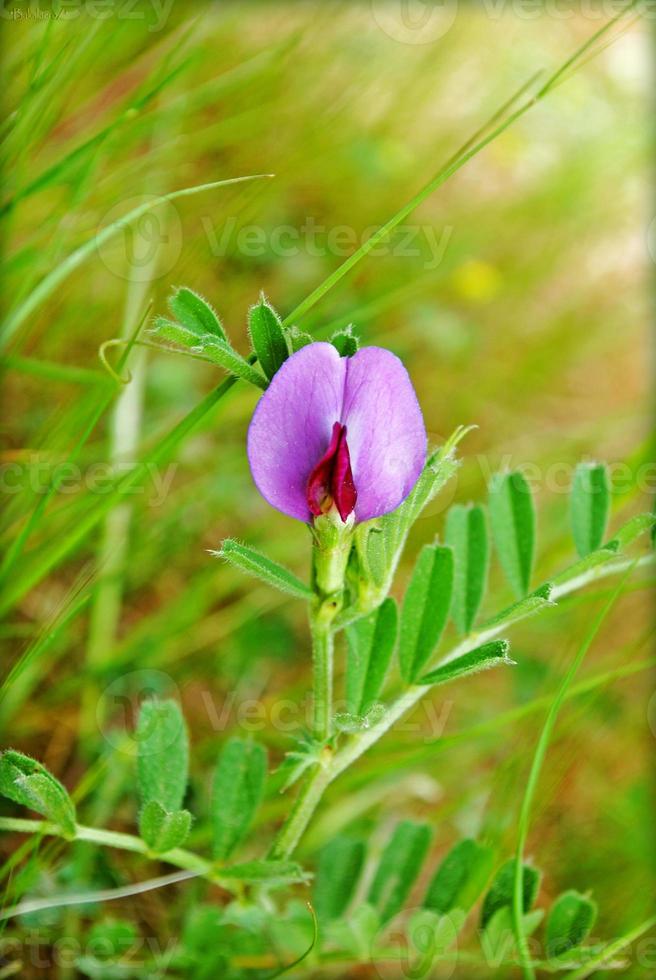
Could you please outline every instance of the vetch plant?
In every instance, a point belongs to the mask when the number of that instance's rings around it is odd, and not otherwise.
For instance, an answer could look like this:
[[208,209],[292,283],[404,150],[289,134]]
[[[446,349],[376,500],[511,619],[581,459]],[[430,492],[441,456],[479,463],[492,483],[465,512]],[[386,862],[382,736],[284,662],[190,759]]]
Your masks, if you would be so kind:
[[[272,911],[273,890],[310,883],[311,875],[293,857],[327,787],[435,687],[463,681],[479,672],[513,665],[507,633],[519,621],[554,608],[560,598],[600,578],[620,574],[652,561],[652,552],[632,557],[625,552],[654,526],[653,514],[638,515],[607,539],[610,492],[604,465],[581,464],[573,481],[569,514],[579,558],[539,586],[532,582],[537,524],[532,494],[521,472],[497,473],[490,483],[488,506],[454,504],[445,515],[443,537],[419,549],[400,604],[390,593],[410,528],[457,470],[456,449],[468,430],[461,428],[441,447],[428,447],[420,406],[405,367],[390,350],[360,346],[352,328],[323,343],[286,326],[264,297],[249,312],[252,355],[244,359],[234,352],[216,313],[200,296],[185,287],[174,292],[169,306],[176,319],[155,319],[154,333],[196,354],[220,351],[220,363],[263,390],[248,430],[247,457],[256,486],[272,507],[307,525],[311,572],[308,583],[249,545],[228,539],[215,554],[228,564],[307,605],[313,665],[313,728],[291,744],[276,778],[284,794],[297,794],[266,854],[238,859],[265,794],[268,766],[266,749],[251,739],[230,738],[220,752],[211,789],[211,858],[182,847],[193,833],[192,812],[184,807],[189,765],[188,732],[176,702],[149,698],[141,706],[136,732],[139,837],[81,826],[65,788],[38,762],[12,750],[0,757],[0,791],[13,802],[41,813],[43,822],[0,817],[4,829],[32,831],[137,851],[208,879],[238,896],[251,886],[253,907]],[[544,912],[534,908],[541,874],[532,865],[509,858],[491,875],[500,856],[486,842],[467,838],[456,844],[434,873],[421,906],[404,921],[408,939],[428,964],[449,956],[473,904],[485,890],[480,917],[480,949],[486,963],[506,963],[518,956],[528,975],[538,961],[552,970],[582,969],[599,951],[582,945],[596,917],[595,901],[572,888],[556,899],[547,918],[543,961],[527,958],[527,938],[539,928]],[[365,901],[346,918],[368,858],[364,841],[339,835],[320,855],[312,892],[315,912],[298,914],[307,946],[358,958],[389,956],[388,927],[403,911],[430,849],[430,827],[407,820],[398,823],[373,872]],[[478,618],[487,587],[492,542],[517,601],[482,622]],[[335,649],[345,652],[345,711],[337,710],[333,682]]]
[[[412,380],[396,354],[379,346],[361,346],[355,329],[301,331],[294,323],[454,172],[550,92],[605,33],[605,26],[539,88],[531,81],[449,160],[427,185],[284,318],[262,294],[246,314],[250,352],[236,351],[222,317],[198,292],[185,286],[172,290],[166,315],[155,316],[145,340],[139,327],[129,340],[106,342],[124,348],[112,381],[125,384],[129,352],[138,344],[209,362],[228,376],[112,487],[107,499],[81,513],[66,541],[41,539],[24,568],[20,560],[46,503],[24,521],[3,565],[8,609],[46,576],[111,509],[152,460],[165,460],[233,385],[244,381],[260,393],[241,460],[266,502],[307,529],[308,574],[303,578],[247,542],[225,539],[213,555],[305,608],[309,630],[295,653],[312,686],[313,724],[290,739],[228,737],[217,748],[205,784],[197,777],[203,760],[176,699],[152,695],[142,701],[132,736],[134,787],[122,818],[133,823],[132,834],[82,823],[84,782],[71,795],[40,761],[9,748],[0,757],[0,792],[12,807],[0,830],[29,835],[25,850],[72,844],[117,849],[150,863],[179,869],[174,874],[106,891],[27,898],[1,911],[2,920],[71,904],[90,905],[197,877],[184,926],[167,968],[173,976],[274,977],[304,961],[309,970],[347,971],[354,964],[405,970],[409,962],[414,976],[428,976],[441,963],[475,968],[559,972],[582,978],[601,966],[621,966],[621,946],[653,925],[652,919],[606,947],[589,940],[598,909],[584,879],[553,887],[555,869],[544,867],[549,887],[542,887],[541,857],[526,849],[532,804],[559,710],[575,689],[571,681],[628,575],[653,564],[654,514],[640,514],[610,534],[611,493],[604,463],[583,463],[577,468],[564,521],[572,527],[573,557],[536,581],[539,518],[527,480],[519,470],[494,474],[485,501],[450,506],[421,547],[407,547],[414,524],[458,471],[460,446],[469,430],[461,426],[442,445],[430,445]],[[556,615],[559,601],[611,576],[620,582],[565,673],[554,700],[549,691],[535,703],[548,709],[532,763],[527,760],[524,801],[504,818],[516,840],[515,850],[469,828],[435,860],[433,848],[443,848],[432,819],[401,815],[377,828],[355,818],[349,791],[327,812],[323,794],[361,772],[360,758],[438,687],[456,686],[466,699],[468,679],[483,671],[513,671],[510,643],[513,627],[531,617]],[[29,317],[98,243],[118,233],[114,224],[76,250],[21,301],[8,322],[8,335],[18,335]],[[88,976],[131,975],[123,959],[76,963]],[[510,604],[488,592],[501,571],[513,597]],[[91,784],[116,758],[109,752],[85,780]],[[30,879],[34,861],[19,882],[34,895],[43,884]],[[475,923],[465,950],[457,949],[467,921]],[[401,582],[397,574],[402,554],[410,570]],[[324,828],[334,816],[338,832]]]

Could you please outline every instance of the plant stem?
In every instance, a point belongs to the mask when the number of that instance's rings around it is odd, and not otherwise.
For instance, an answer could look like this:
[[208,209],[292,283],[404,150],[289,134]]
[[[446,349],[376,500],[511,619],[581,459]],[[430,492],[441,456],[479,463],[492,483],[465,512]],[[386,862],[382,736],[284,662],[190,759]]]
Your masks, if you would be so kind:
[[313,716],[314,734],[317,739],[324,741],[330,737],[332,725],[332,702],[334,639],[331,623],[320,606],[318,610],[310,613],[310,626],[312,638],[313,673]]
[[[291,813],[283,825],[272,848],[270,856],[289,858],[310,821],[325,789],[339,775],[348,768],[375,743],[400,719],[417,704],[431,688],[416,685],[408,688],[390,705],[382,718],[368,730],[356,735],[322,767],[315,770],[308,779]],[[653,563],[655,556],[650,554],[638,559],[621,559],[593,568],[588,572],[558,586],[558,598],[562,597],[608,575],[626,573],[629,569]],[[507,625],[505,621],[499,621],[490,629],[479,634],[472,634],[442,658],[439,663],[446,663],[505,631]]]
[[[175,848],[161,855],[152,855],[144,841],[135,835],[103,829],[97,829],[77,824],[74,840],[87,842],[142,854],[158,861],[162,861],[216,881],[220,880],[220,873],[212,863],[197,855],[183,848]],[[63,837],[61,830],[57,825],[46,821],[5,817],[0,817],[0,831],[38,834]]]
[[562,681],[552,702],[538,740],[527,781],[518,823],[518,838],[516,850],[512,911],[514,927],[520,962],[525,980],[534,980],[535,972],[523,927],[523,918],[524,914],[523,859],[528,832],[531,809],[538,782],[554,726],[568,689],[598,631],[620,594],[625,581],[631,569],[630,564],[618,585],[587,633]]
[[269,860],[284,860],[294,851],[316,808],[327,786],[332,778],[330,764],[314,769],[307,779],[294,804],[293,808],[274,841],[268,855]]

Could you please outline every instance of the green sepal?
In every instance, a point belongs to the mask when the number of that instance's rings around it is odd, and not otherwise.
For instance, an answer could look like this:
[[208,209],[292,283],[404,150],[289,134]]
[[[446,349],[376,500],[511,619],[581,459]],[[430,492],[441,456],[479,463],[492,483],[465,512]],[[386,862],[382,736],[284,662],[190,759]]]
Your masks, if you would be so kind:
[[359,339],[353,331],[353,327],[350,323],[348,326],[332,335],[329,342],[335,347],[341,357],[351,357],[356,354],[359,348]]

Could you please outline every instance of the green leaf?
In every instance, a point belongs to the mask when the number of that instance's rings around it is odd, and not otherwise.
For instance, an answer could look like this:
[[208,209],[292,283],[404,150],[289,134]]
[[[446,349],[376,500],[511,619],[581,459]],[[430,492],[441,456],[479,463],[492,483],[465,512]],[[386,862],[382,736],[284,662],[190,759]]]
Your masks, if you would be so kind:
[[351,899],[361,873],[365,856],[364,842],[344,836],[337,836],[324,847],[319,856],[317,872],[314,888],[314,906],[319,918],[326,921],[337,918],[344,913]]
[[336,349],[342,357],[350,357],[357,353],[359,346],[359,340],[353,331],[353,326],[349,324],[346,328],[337,332],[330,338],[330,342]]
[[159,338],[191,350],[195,350],[202,342],[204,335],[200,335],[196,332],[174,321],[162,316],[157,316],[154,320],[150,329],[150,332]]
[[245,381],[259,388],[266,389],[267,383],[265,377],[231,347],[227,342],[206,335],[200,339],[198,348],[194,348],[206,358],[219,365],[228,372]]
[[592,569],[609,561],[617,556],[619,544],[610,542],[564,570],[560,573],[553,577],[553,585],[558,587],[588,572]]
[[513,661],[508,657],[509,645],[508,640],[494,640],[480,646],[450,661],[439,666],[422,677],[417,683],[424,685],[437,685],[451,682],[465,676],[471,675],[501,664],[515,665]]
[[589,933],[597,917],[597,904],[586,896],[574,890],[568,890],[560,895],[553,904],[548,915],[546,926],[546,951],[549,958],[559,956],[566,953],[580,945]]
[[452,547],[454,554],[454,585],[452,605],[452,616],[460,633],[465,634],[471,630],[485,592],[488,566],[489,549],[485,515],[482,506],[471,506],[455,505],[448,511],[445,530],[445,542]]
[[225,539],[219,551],[211,552],[215,556],[223,558],[244,573],[255,576],[269,585],[281,591],[301,599],[310,600],[314,597],[311,589],[307,586],[290,571],[258,551],[242,544],[233,539]]
[[440,638],[446,622],[451,602],[453,582],[453,553],[449,547],[427,545],[422,548],[405,593],[400,623],[399,658],[402,677],[408,683],[412,683],[418,676],[433,652]]
[[175,701],[151,699],[143,702],[140,709],[135,736],[137,743],[137,773],[139,794],[143,805],[155,800],[165,811],[172,812],[181,808],[187,785],[189,748],[187,730],[180,707]]
[[539,612],[548,607],[557,605],[550,599],[554,589],[553,583],[545,583],[528,596],[511,605],[480,626],[481,632],[496,628],[501,625],[508,626]]
[[212,796],[212,808],[214,839],[214,856],[221,861],[227,859],[247,833],[263,794],[266,775],[267,761],[265,749],[254,741],[235,738],[228,739],[220,755],[214,777]]
[[[498,910],[505,907],[512,909],[516,860],[513,858],[508,861],[499,869],[491,887],[484,899],[481,916],[481,927],[484,929]],[[523,867],[523,897],[522,906],[525,913],[531,909],[537,895],[540,879],[539,871],[526,863]]]
[[369,892],[368,902],[377,909],[383,922],[388,921],[401,909],[419,872],[429,847],[431,835],[431,831],[428,825],[414,823],[410,821],[402,821],[395,829],[391,839],[383,853]]
[[376,610],[346,628],[346,633],[348,648],[346,672],[346,692],[347,712],[357,716],[365,715],[376,701],[382,689],[397,638],[398,624],[397,606],[393,598],[388,597]]
[[524,475],[519,471],[494,475],[490,485],[489,500],[490,517],[494,539],[502,567],[510,583],[517,595],[521,597],[525,595],[529,587],[534,555],[535,541],[535,513],[532,495]]
[[158,853],[164,853],[174,848],[182,845],[188,836],[191,827],[192,817],[188,810],[180,810],[168,812],[154,799],[147,802],[140,812],[139,820],[140,834],[142,838],[151,850]]
[[581,463],[576,468],[573,479],[570,504],[572,529],[576,547],[580,556],[584,557],[599,548],[603,541],[608,519],[610,506],[610,488],[607,468],[604,464],[592,463]]
[[637,539],[637,538],[651,529],[656,525],[656,514],[652,513],[644,513],[635,516],[619,529],[605,547],[614,549],[617,553],[623,551]]
[[185,326],[160,316],[154,320],[152,331],[157,337],[176,344],[218,365],[231,374],[260,388],[266,389],[267,382],[263,375],[233,349],[227,341],[218,336],[210,334],[199,334]]
[[446,856],[431,881],[423,903],[424,907],[441,914],[447,914],[458,908],[466,913],[476,901],[491,873],[494,856],[492,849],[471,839],[465,839],[458,842]]
[[185,286],[176,290],[167,302],[173,317],[189,330],[198,336],[211,335],[228,343],[228,339],[220,319],[211,305],[197,293]]
[[262,294],[258,303],[251,307],[248,314],[249,332],[254,351],[267,378],[272,379],[289,355],[286,339],[281,320],[278,315]]
[[66,837],[75,837],[76,823],[75,807],[65,787],[42,765],[32,758],[14,750],[5,750],[0,757],[0,794],[17,803],[41,814],[48,820],[60,827]]
[[221,879],[255,883],[261,883],[269,885],[284,885],[296,883],[306,883],[310,878],[296,862],[286,861],[253,860],[228,867],[222,867],[218,873]]

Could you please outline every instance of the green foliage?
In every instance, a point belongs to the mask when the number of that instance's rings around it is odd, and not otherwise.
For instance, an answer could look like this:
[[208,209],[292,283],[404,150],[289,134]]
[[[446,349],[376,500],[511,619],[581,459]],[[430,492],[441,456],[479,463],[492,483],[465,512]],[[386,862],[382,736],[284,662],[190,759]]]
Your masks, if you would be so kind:
[[547,608],[556,604],[550,600],[554,589],[553,583],[545,583],[528,596],[506,608],[483,624],[482,631],[493,629],[500,625],[505,628],[517,622],[542,611]]
[[250,308],[248,316],[249,333],[254,351],[267,379],[272,379],[289,355],[286,338],[280,317],[262,294],[259,301]]
[[[266,378],[235,350],[226,339],[218,333],[207,333],[201,334],[197,331],[200,321],[187,316],[187,323],[181,324],[162,316],[157,316],[153,322],[151,332],[158,338],[175,344],[219,366],[236,377],[259,388],[267,388]],[[189,323],[195,323],[192,328]]]
[[155,801],[168,812],[179,809],[183,801],[187,785],[189,750],[187,729],[180,707],[176,701],[151,699],[143,702],[140,709],[135,736],[137,744],[137,771],[139,794],[143,804]]
[[222,861],[227,859],[246,835],[263,795],[267,765],[266,749],[254,741],[234,737],[227,741],[220,755],[214,777],[212,793],[212,814],[215,858]]
[[638,537],[651,530],[656,524],[656,514],[652,513],[644,513],[637,515],[625,523],[613,536],[606,546],[618,552],[622,552],[628,547],[636,541]]
[[153,852],[164,852],[181,845],[187,838],[192,822],[191,814],[181,808],[187,786],[189,750],[188,736],[184,719],[179,706],[174,700],[151,700],[142,702],[135,737],[137,744],[137,776],[139,793],[142,805],[139,815],[139,830],[141,836]]
[[331,336],[330,341],[338,351],[342,357],[350,357],[357,353],[359,346],[359,339],[354,332],[353,325],[349,325]]
[[377,700],[382,689],[393,652],[396,644],[398,627],[398,616],[396,602],[389,596],[376,610],[346,628],[348,647],[346,674],[346,693],[347,711],[356,716],[364,716]]
[[75,836],[76,820],[74,805],[65,787],[41,764],[27,755],[13,750],[5,750],[0,757],[0,794],[17,803],[39,813],[51,822],[61,828],[64,835],[71,838]]
[[260,552],[233,539],[226,539],[222,544],[220,550],[212,553],[216,556],[223,558],[230,564],[246,574],[252,575],[276,589],[300,599],[311,600],[313,596],[311,589],[287,569]]
[[188,810],[176,810],[169,812],[155,800],[151,799],[145,804],[140,813],[139,824],[141,836],[153,852],[163,853],[183,844],[187,837],[191,828],[192,817]]
[[527,482],[521,471],[496,474],[491,481],[489,491],[489,508],[492,530],[501,565],[512,587],[519,597],[524,596],[529,588],[535,548],[535,512],[533,498]]
[[314,342],[314,338],[309,334],[300,330],[297,326],[292,326],[285,329],[285,333],[289,347],[292,353],[296,352],[309,344]]
[[610,487],[607,467],[603,464],[580,463],[576,468],[573,480],[571,495],[571,521],[574,540],[579,555],[583,558],[600,547],[604,538],[610,507]]
[[404,597],[400,621],[399,658],[402,677],[409,684],[416,680],[436,647],[446,623],[451,602],[453,582],[453,553],[450,548],[436,545],[423,547],[416,563]]
[[365,847],[362,841],[339,835],[323,848],[319,856],[317,872],[313,892],[315,909],[319,918],[326,921],[335,919],[344,913],[352,897],[363,867],[365,855]]
[[[295,861],[254,860],[221,868],[220,879],[227,881],[237,881],[255,884],[265,884],[269,887],[279,887],[291,884],[308,882],[308,876]],[[225,833],[220,840],[225,841]],[[245,827],[244,832],[249,828]]]
[[210,335],[228,343],[228,338],[221,322],[213,307],[203,298],[188,287],[181,287],[174,291],[168,302],[171,313],[177,321],[198,337]]
[[368,902],[378,911],[383,922],[389,921],[400,911],[419,872],[429,847],[431,836],[431,831],[428,825],[403,821],[396,826],[391,838],[382,855],[369,891]]
[[458,908],[467,912],[478,898],[490,875],[495,854],[492,849],[472,839],[465,839],[458,842],[445,857],[432,879],[423,902],[424,907],[441,914],[447,914]]
[[421,677],[418,683],[435,686],[457,680],[464,676],[468,676],[501,664],[515,664],[508,656],[509,646],[508,640],[493,640],[445,663]]
[[452,610],[452,616],[460,633],[465,634],[471,630],[484,595],[486,586],[489,554],[488,537],[484,510],[480,505],[472,506],[455,505],[451,507],[447,515],[445,534],[445,541],[454,551],[454,580]]
[[556,957],[566,953],[580,945],[590,932],[597,916],[597,904],[588,897],[574,890],[569,890],[559,895],[553,904],[549,912],[546,924],[546,949],[548,957]]
[[[512,908],[516,860],[513,858],[506,862],[498,871],[491,886],[484,899],[481,915],[481,926],[484,930],[492,918],[500,909],[505,908],[510,912]],[[533,905],[539,888],[540,874],[538,870],[527,864],[523,865],[523,885],[522,908],[525,913],[529,911]]]

